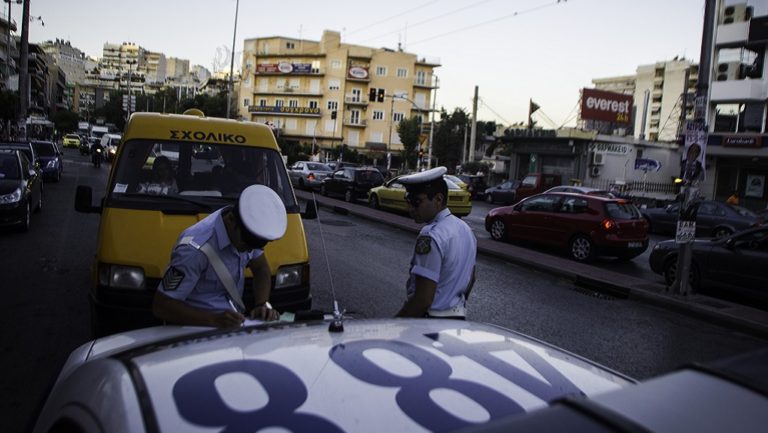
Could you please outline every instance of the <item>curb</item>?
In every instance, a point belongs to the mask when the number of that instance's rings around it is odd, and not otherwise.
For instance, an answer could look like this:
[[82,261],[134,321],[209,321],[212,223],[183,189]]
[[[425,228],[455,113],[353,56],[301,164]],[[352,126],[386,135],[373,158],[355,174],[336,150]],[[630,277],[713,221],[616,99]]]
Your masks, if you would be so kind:
[[[759,338],[768,339],[768,312],[702,295],[693,295],[682,297],[665,293],[666,287],[662,284],[578,263],[574,261],[527,249],[510,244],[484,239],[478,239],[477,246],[478,253],[539,270],[565,278],[580,286],[613,296],[630,299],[707,321],[725,327],[734,328]],[[372,209],[364,205],[340,201],[314,194],[319,207],[330,209],[337,213],[349,214],[369,220],[386,224],[413,233],[419,233],[421,226],[408,218],[384,211]],[[312,200],[313,193],[296,189],[295,193],[298,199]]]

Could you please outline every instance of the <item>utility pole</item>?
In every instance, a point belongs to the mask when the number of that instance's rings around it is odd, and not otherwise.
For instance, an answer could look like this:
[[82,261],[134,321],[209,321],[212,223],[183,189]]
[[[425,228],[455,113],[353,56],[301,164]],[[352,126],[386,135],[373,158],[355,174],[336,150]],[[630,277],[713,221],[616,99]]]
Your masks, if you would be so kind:
[[473,103],[472,122],[471,126],[470,147],[469,153],[467,158],[469,162],[474,162],[476,139],[477,117],[477,112],[478,94],[479,88],[475,85]]
[[391,151],[392,135],[392,131],[394,119],[394,103],[395,95],[390,95],[391,101],[390,117],[389,132],[389,137],[387,149],[387,156],[386,154],[387,162],[387,172],[389,173],[391,166]]
[[430,169],[432,168],[432,153],[434,130],[434,125],[436,106],[436,98],[437,90],[439,87],[439,79],[437,75],[432,74],[435,80],[435,85],[434,90],[431,121],[428,149],[428,163],[427,168]]
[[29,16],[30,0],[24,0],[23,7],[22,22],[21,45],[19,60],[20,65],[19,74],[19,110],[17,118],[19,123],[19,130],[24,135],[18,138],[26,139],[27,135],[26,130],[26,120],[29,103],[29,82],[28,65],[29,49],[28,45],[29,31]]
[[231,99],[233,91],[234,84],[233,79],[234,59],[235,55],[235,48],[237,25],[239,6],[239,0],[236,0],[236,9],[234,25],[233,39],[231,56],[231,60],[229,80],[227,97],[227,101],[226,118],[229,119],[231,110]]
[[715,22],[716,0],[705,0],[705,9],[699,70],[699,77],[697,86],[694,121],[686,122],[685,131],[685,147],[683,155],[686,159],[682,165],[682,176],[684,188],[679,209],[676,237],[676,243],[680,243],[675,279],[670,289],[673,294],[687,295],[692,292],[689,279],[691,269],[692,243],[695,238],[696,218],[699,204],[701,200],[699,193],[699,184],[705,177],[706,167],[705,160],[708,128],[707,124],[708,114],[708,103],[707,99],[712,57]]

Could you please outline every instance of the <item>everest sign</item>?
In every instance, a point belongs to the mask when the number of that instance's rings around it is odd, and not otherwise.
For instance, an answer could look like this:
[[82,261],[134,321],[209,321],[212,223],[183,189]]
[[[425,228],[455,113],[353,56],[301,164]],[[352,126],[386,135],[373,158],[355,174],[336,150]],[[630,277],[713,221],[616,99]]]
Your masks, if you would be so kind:
[[582,93],[581,112],[581,118],[584,120],[592,120],[626,124],[630,122],[630,117],[633,101],[633,96],[617,93],[585,88]]

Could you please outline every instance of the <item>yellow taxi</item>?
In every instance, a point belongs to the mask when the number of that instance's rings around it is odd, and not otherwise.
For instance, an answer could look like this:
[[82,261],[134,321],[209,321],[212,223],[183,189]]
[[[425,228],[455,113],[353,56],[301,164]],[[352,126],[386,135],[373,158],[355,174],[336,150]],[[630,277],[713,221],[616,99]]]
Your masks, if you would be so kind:
[[[198,110],[189,110],[184,114],[135,113],[130,119],[112,165],[106,188],[97,206],[93,206],[91,186],[78,186],[75,206],[77,211],[101,214],[93,270],[93,283],[90,295],[93,332],[99,335],[156,324],[150,309],[155,290],[169,263],[171,251],[182,231],[222,207],[236,204],[242,190],[253,184],[266,185],[278,194],[287,209],[288,227],[283,238],[267,245],[265,252],[273,275],[270,302],[280,311],[300,311],[311,309],[308,247],[301,217],[313,217],[312,212],[301,214],[281,155],[272,131],[264,124],[206,117]],[[173,181],[161,189],[153,184],[156,172],[153,167],[160,158],[170,161]],[[253,290],[244,290],[245,306],[253,303]],[[246,287],[250,287],[250,269],[246,273]]]
[[[384,209],[402,212],[408,212],[408,205],[405,199],[405,188],[403,184],[399,182],[400,176],[388,181],[382,185],[371,189],[369,193],[369,206],[375,209]],[[472,204],[470,198],[470,194],[448,178],[444,177],[448,188],[448,206],[452,213],[458,217],[464,217],[471,213]]]
[[446,174],[444,178],[453,182],[463,190],[468,190],[468,185],[460,178],[454,175]]
[[77,148],[80,146],[81,142],[80,138],[78,135],[74,134],[66,134],[63,138],[62,144],[64,148],[72,147],[73,148]]

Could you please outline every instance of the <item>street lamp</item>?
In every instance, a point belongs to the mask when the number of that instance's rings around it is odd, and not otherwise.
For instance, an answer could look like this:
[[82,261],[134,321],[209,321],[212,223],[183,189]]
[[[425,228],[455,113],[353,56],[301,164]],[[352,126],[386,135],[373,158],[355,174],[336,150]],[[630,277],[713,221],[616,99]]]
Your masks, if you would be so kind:
[[233,80],[234,59],[235,53],[235,43],[236,39],[237,23],[239,7],[239,0],[236,0],[236,9],[234,25],[233,38],[231,56],[231,62],[230,69],[228,90],[227,97],[227,105],[226,114],[227,119],[231,118],[230,117],[231,105],[231,99],[234,85]]

